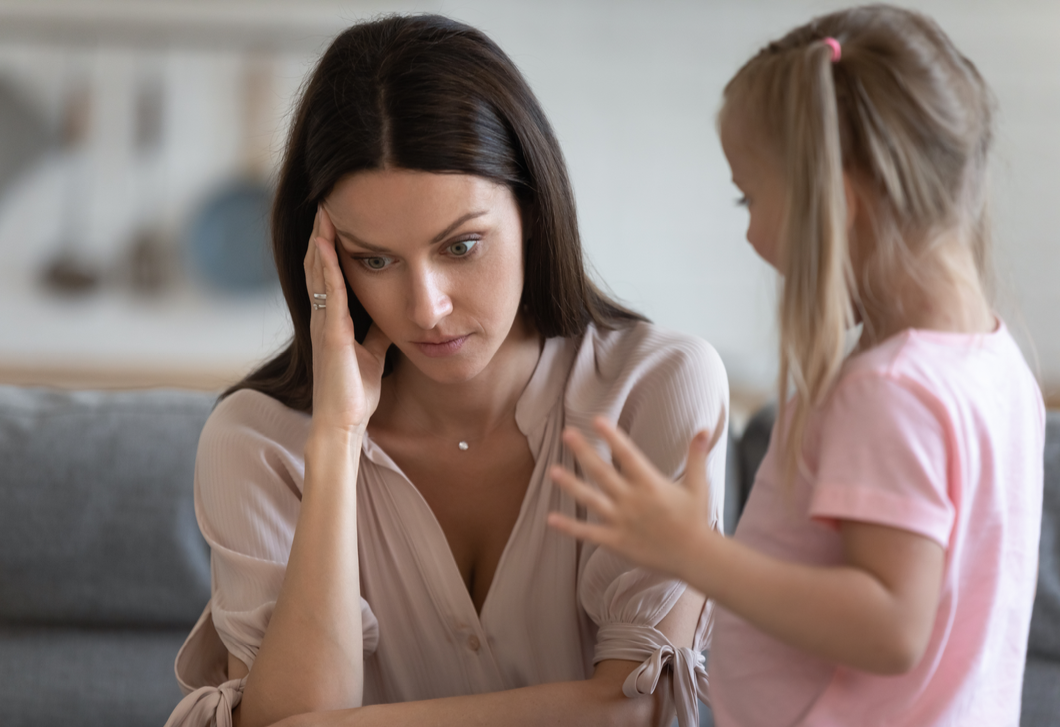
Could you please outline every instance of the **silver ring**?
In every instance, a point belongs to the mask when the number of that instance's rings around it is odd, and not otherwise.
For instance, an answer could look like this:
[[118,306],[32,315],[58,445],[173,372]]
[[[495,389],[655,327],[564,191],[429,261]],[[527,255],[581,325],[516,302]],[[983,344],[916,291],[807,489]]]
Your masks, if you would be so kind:
[[314,293],[313,298],[320,301],[326,301],[327,297],[327,293]]
[[312,305],[312,309],[315,310],[320,310],[325,309],[326,305],[323,303],[313,303]]

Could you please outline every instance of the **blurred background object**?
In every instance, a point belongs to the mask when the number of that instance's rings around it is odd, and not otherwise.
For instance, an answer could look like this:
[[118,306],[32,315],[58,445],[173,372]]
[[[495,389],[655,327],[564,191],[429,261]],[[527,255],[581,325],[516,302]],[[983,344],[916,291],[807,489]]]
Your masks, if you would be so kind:
[[0,78],[0,194],[6,191],[7,186],[22,172],[53,146],[55,140],[44,115],[27,97],[26,93],[12,78]]
[[[727,366],[738,414],[770,396],[776,369],[774,310],[776,278],[744,241],[745,222],[713,124],[724,83],[761,45],[812,16],[850,3],[837,0],[259,0],[0,0],[0,382],[112,386],[172,384],[219,389],[285,344],[290,324],[265,251],[268,200],[296,93],[331,38],[351,23],[387,12],[441,12],[484,29],[512,56],[538,95],[563,146],[576,192],[584,244],[595,269],[613,293],[664,326],[694,333],[715,344]],[[1052,215],[1058,197],[1060,85],[1060,4],[1052,0],[902,0],[934,17],[977,65],[997,95],[1000,109],[994,184],[1000,309],[1056,402],[1060,404],[1060,228]]]

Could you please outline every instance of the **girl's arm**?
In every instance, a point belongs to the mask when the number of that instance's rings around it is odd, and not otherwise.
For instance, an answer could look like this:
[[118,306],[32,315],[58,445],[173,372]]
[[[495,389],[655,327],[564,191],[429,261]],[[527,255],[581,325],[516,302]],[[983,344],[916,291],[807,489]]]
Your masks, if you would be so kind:
[[565,440],[599,488],[594,488],[559,467],[552,473],[557,482],[600,517],[600,524],[574,521],[554,513],[549,523],[566,533],[611,548],[639,563],[677,576],[759,629],[787,643],[824,658],[868,672],[890,674],[906,672],[916,664],[926,648],[939,602],[944,560],[944,549],[933,540],[896,528],[850,521],[840,524],[845,563],[832,567],[807,566],[770,557],[712,531],[702,513],[707,511],[709,491],[705,473],[705,457],[710,448],[708,433],[702,432],[692,440],[684,486],[669,482],[643,457],[626,435],[601,419],[595,425],[610,447],[623,472],[601,459],[578,432],[565,432]]

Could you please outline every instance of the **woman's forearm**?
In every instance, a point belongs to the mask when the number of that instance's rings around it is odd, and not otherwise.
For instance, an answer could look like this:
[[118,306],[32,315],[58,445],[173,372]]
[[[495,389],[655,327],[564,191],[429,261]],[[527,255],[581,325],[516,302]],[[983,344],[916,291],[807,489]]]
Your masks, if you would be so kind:
[[305,451],[306,470],[299,516],[283,583],[258,654],[249,675],[239,711],[239,727],[254,727],[271,724],[290,715],[360,706],[363,689],[363,656],[357,537],[356,481],[361,445],[361,434],[327,430],[311,432]]
[[591,727],[595,726],[667,727],[673,719],[672,702],[669,698],[670,680],[668,673],[660,682],[654,695],[630,699],[622,693],[623,680],[638,664],[622,661],[600,662],[593,677],[579,682],[558,682],[498,692],[421,701],[369,706],[356,709],[298,715],[285,720],[275,727],[394,727],[398,725],[430,725],[434,727],[469,727],[503,725],[507,727]]

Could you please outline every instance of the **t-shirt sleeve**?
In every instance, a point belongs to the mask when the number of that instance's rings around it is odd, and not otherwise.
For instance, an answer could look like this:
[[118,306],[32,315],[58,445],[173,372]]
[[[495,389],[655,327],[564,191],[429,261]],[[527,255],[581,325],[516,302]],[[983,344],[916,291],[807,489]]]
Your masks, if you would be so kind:
[[[664,475],[676,481],[683,477],[689,443],[697,431],[724,428],[708,458],[708,470],[713,498],[703,517],[715,528],[721,530],[727,438],[728,385],[724,368],[715,350],[698,339],[683,338],[664,342],[643,341],[631,350],[609,352],[624,357],[623,375],[615,377],[613,384],[623,394],[609,406],[595,406],[594,414],[603,414],[617,422]],[[656,627],[686,590],[684,583],[643,568],[639,568],[605,548],[590,549],[579,583],[579,599],[591,619],[599,626],[594,663],[610,659],[642,662],[626,681],[623,691],[630,697],[653,692],[665,667],[670,666],[674,674],[674,698],[681,724],[694,724],[698,710],[695,698],[706,699],[706,675],[702,653],[708,639],[712,603],[705,607],[691,645],[675,645]],[[607,372],[607,361],[595,368]]]
[[817,469],[809,516],[835,527],[842,520],[860,521],[908,530],[947,547],[956,512],[950,496],[950,437],[943,410],[932,398],[914,386],[875,372],[854,374],[840,384],[822,415]]

